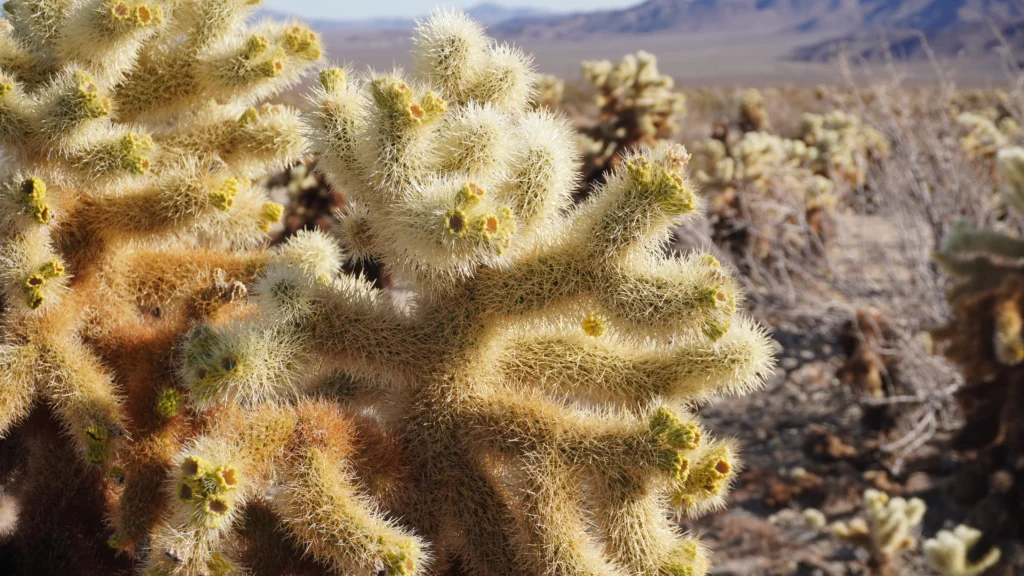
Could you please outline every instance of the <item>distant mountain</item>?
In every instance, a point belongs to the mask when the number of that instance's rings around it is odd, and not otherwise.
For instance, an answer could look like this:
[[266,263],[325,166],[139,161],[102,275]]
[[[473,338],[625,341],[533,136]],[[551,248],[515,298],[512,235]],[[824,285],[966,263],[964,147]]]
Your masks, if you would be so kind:
[[633,7],[619,10],[600,11],[542,18],[516,19],[500,25],[497,29],[502,35],[555,38],[567,38],[593,34],[643,34],[678,31],[687,32],[753,29],[768,31],[814,27],[837,27],[859,16],[858,0],[649,0]]
[[624,34],[723,32],[751,32],[784,34],[835,33],[834,39],[804,47],[794,52],[793,57],[802,60],[826,60],[842,47],[866,58],[875,58],[884,37],[894,44],[898,54],[913,58],[923,55],[924,39],[943,55],[986,53],[994,48],[993,26],[1015,38],[1019,37],[1024,19],[1024,3],[1019,0],[648,0],[631,8],[539,17],[520,17],[507,20],[495,27],[496,33],[507,38],[543,38],[557,40],[571,40],[595,35]]
[[943,57],[979,57],[993,54],[1005,43],[1015,52],[1020,53],[1024,46],[1024,3],[1014,0],[860,0],[866,10],[859,26],[842,36],[800,48],[792,54],[794,59],[804,61],[829,61],[842,52],[854,59],[866,61],[884,61],[890,54],[898,59],[909,60],[928,58],[928,51]]
[[[413,28],[415,24],[415,18],[377,18],[362,20],[350,20],[306,19],[313,28],[323,31],[356,30],[366,31],[387,30],[404,30]],[[467,14],[479,22],[487,26],[494,26],[510,20],[525,18],[538,18],[550,15],[551,11],[531,8],[506,7],[495,3],[482,3],[465,10]],[[261,11],[262,15],[271,16],[277,19],[291,17],[290,15],[271,11]]]
[[466,10],[467,14],[479,22],[487,26],[492,26],[516,19],[533,18],[546,16],[552,13],[547,10],[528,8],[505,7],[494,3],[482,3]]

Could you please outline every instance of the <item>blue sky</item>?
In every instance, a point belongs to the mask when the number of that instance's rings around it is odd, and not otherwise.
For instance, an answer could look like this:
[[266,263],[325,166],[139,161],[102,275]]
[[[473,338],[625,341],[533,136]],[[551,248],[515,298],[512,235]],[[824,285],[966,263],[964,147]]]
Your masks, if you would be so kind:
[[[485,0],[387,0],[383,1],[341,0],[264,0],[263,4],[269,9],[295,14],[306,18],[357,19],[402,16],[409,17],[427,14],[437,6],[469,7],[483,2]],[[497,0],[497,2],[509,6],[531,6],[560,11],[587,10],[626,6],[637,4],[642,0]]]

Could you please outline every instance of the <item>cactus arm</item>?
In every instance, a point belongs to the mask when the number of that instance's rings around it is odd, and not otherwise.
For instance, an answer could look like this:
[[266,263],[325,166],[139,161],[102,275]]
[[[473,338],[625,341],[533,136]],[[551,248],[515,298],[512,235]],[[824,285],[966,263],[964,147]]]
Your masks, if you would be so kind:
[[666,260],[654,255],[636,254],[621,266],[602,266],[582,256],[584,248],[573,243],[563,250],[538,250],[518,255],[516,267],[483,269],[477,276],[474,292],[483,311],[501,315],[528,316],[551,307],[566,308],[596,306],[632,331],[658,337],[697,331],[715,338],[727,331],[735,313],[739,292],[733,280],[723,271],[717,260],[708,255],[691,255],[680,259]]
[[36,374],[38,370],[39,350],[33,345],[2,345],[0,349],[0,437],[4,437],[10,429],[27,415],[32,405],[38,383]]
[[411,189],[402,200],[394,203],[371,217],[371,226],[375,228],[376,249],[392,266],[409,274],[410,278],[424,278],[432,288],[440,288],[456,279],[468,277],[481,264],[497,262],[499,257],[510,245],[515,229],[515,223],[509,208],[495,205],[488,198],[489,192],[471,180],[446,179],[433,181]]
[[599,545],[587,531],[588,521],[581,512],[584,503],[580,501],[580,489],[578,479],[572,468],[564,464],[558,456],[541,452],[530,459],[524,488],[520,492],[520,523],[535,554],[527,556],[531,573],[540,574],[552,569],[567,576],[613,576],[617,574],[616,566],[606,560]]
[[24,149],[26,145],[26,135],[31,134],[34,113],[30,108],[30,104],[21,82],[0,72],[0,141],[4,146],[14,150]]
[[142,43],[162,25],[164,20],[164,10],[161,1],[141,2],[134,0],[91,0],[77,3],[68,14],[66,25],[55,41],[55,50],[61,60],[76,63],[94,74],[103,86],[113,86],[133,66]]
[[262,99],[292,85],[309,65],[319,59],[321,52],[319,39],[311,30],[295,25],[265,23],[254,28],[249,36],[237,37],[233,41],[213,48],[197,60],[195,68],[195,78],[201,95],[216,98],[233,98],[240,94],[247,94],[247,99]]
[[432,92],[418,93],[407,83],[398,77],[379,76],[370,80],[369,91],[372,104],[367,116],[369,128],[358,149],[358,163],[366,168],[367,184],[373,193],[362,200],[374,202],[373,206],[380,208],[399,200],[429,172],[437,160],[436,132],[434,128],[447,105]]
[[715,258],[704,254],[693,254],[680,259],[667,260],[648,255],[635,255],[627,265],[611,269],[600,281],[594,283],[594,295],[597,303],[621,324],[638,333],[659,335],[680,334],[699,332],[715,340],[728,330],[734,319],[740,292],[734,281],[721,267]]
[[624,159],[622,167],[611,174],[606,185],[597,191],[580,210],[573,232],[589,238],[592,243],[591,254],[602,262],[619,263],[630,251],[640,248],[652,249],[666,239],[670,225],[698,209],[698,200],[684,175],[690,156],[681,145],[669,145],[658,149],[653,158],[636,153]]
[[319,39],[310,30],[295,25],[285,26],[267,24],[249,30],[249,35],[233,35],[197,53],[186,46],[166,54],[156,55],[141,61],[118,87],[116,97],[118,117],[122,120],[132,120],[147,116],[164,116],[204,104],[215,98],[247,104],[273,95],[295,83],[320,56]]
[[480,63],[476,78],[467,91],[469,101],[491,105],[506,111],[515,113],[527,109],[535,93],[533,68],[533,57],[516,47],[505,44],[492,44],[483,54],[483,59]]
[[593,469],[602,474],[615,474],[624,469],[657,471],[666,450],[676,452],[660,442],[647,423],[627,414],[599,415],[564,407],[541,394],[510,394],[508,390],[499,387],[490,392],[483,392],[461,402],[455,412],[468,428],[468,434],[496,450],[517,456],[528,456],[549,451],[559,457],[566,466]]
[[142,176],[148,173],[152,165],[151,157],[154,145],[150,136],[144,132],[128,130],[113,130],[101,137],[87,140],[66,153],[65,163],[83,183],[88,182],[101,189],[120,182],[131,176]]
[[319,157],[318,166],[331,180],[332,184],[346,190],[356,204],[365,203],[375,205],[372,195],[366,196],[363,190],[365,175],[359,159],[360,136],[365,133],[369,103],[358,85],[348,80],[346,71],[341,68],[326,68],[319,73],[321,86],[313,90],[311,97],[312,105],[305,117],[311,151]]
[[14,36],[14,28],[8,20],[0,18],[0,68],[20,81],[34,84],[40,80],[36,74],[40,65],[35,54],[31,53],[26,47],[24,42]]
[[310,316],[309,329],[311,348],[315,353],[330,356],[337,362],[350,367],[356,372],[375,377],[383,375],[393,381],[416,381],[415,369],[426,359],[438,355],[438,334],[429,321],[419,321],[404,314],[376,290],[371,282],[361,278],[343,276],[336,279]]
[[[260,108],[218,107],[202,110],[173,131],[154,134],[154,140],[161,148],[165,163],[183,155],[193,154],[205,159],[224,162],[231,174],[253,178],[300,160],[306,140],[301,135],[298,113],[289,107],[267,105]],[[157,164],[157,169],[163,168],[164,164]]]
[[318,561],[330,567],[333,573],[374,576],[381,573],[391,576],[410,576],[421,573],[429,557],[422,542],[398,529],[393,523],[384,518],[371,501],[359,492],[352,484],[351,474],[344,470],[344,465],[320,449],[311,448],[291,458],[284,478],[280,496],[272,500],[272,506],[278,513],[287,531]]
[[95,465],[104,465],[110,458],[116,443],[124,433],[124,417],[115,386],[110,376],[103,371],[97,359],[78,341],[62,339],[47,347],[40,360],[44,366],[47,382],[42,391],[44,397],[49,401],[67,433],[75,443],[86,462]]
[[576,170],[578,159],[572,139],[571,127],[564,120],[548,114],[531,115],[516,128],[511,158],[508,163],[509,174],[506,184],[497,191],[499,202],[510,206],[516,218],[518,235],[522,237],[552,235],[565,223],[560,213],[572,204],[571,191],[576,188],[578,176]]
[[102,92],[94,77],[83,69],[72,69],[61,72],[43,90],[40,100],[38,115],[35,119],[32,132],[34,136],[33,145],[40,149],[55,148],[61,152],[75,148],[87,132],[87,128],[104,126],[106,119],[112,111],[111,99]]
[[685,477],[673,483],[670,490],[672,504],[678,512],[694,518],[724,506],[724,498],[736,476],[739,467],[739,463],[734,446],[730,441],[715,440],[707,442],[692,455]]
[[534,336],[510,341],[498,361],[502,376],[513,386],[530,386],[561,393],[584,390],[594,398],[627,405],[639,405],[659,397],[681,398],[692,397],[704,398],[725,393],[736,393],[758,387],[764,380],[771,362],[772,350],[762,331],[748,322],[742,322],[733,327],[716,344],[700,340],[679,343],[663,349],[638,352],[626,341],[613,340],[610,335],[596,339],[584,335]]
[[977,229],[972,227],[965,221],[957,221],[946,235],[943,240],[940,250],[943,255],[953,257],[965,253],[974,253],[981,252],[1009,258],[1024,258],[1024,241],[1018,238],[989,229]]
[[123,194],[101,196],[87,201],[80,213],[71,216],[98,233],[108,236],[117,235],[128,235],[139,236],[169,233],[205,220],[211,220],[217,212],[230,213],[233,209],[240,190],[244,183],[235,178],[228,178],[206,175],[199,166],[191,162],[176,170],[169,170],[162,175],[159,182],[148,188]]
[[5,4],[4,10],[20,39],[24,40],[28,48],[36,54],[47,55],[52,53],[55,41],[60,35],[69,15],[74,0],[19,0]]
[[413,38],[414,67],[421,80],[440,89],[440,96],[453,103],[464,104],[471,99],[470,95],[480,71],[488,41],[481,26],[458,11],[440,11],[428,22],[417,25]]
[[610,537],[605,545],[610,558],[629,573],[671,576],[704,575],[707,565],[705,554],[698,542],[683,537],[662,511],[658,491],[641,479],[626,475],[601,483],[602,498],[606,503],[600,511],[599,522]]

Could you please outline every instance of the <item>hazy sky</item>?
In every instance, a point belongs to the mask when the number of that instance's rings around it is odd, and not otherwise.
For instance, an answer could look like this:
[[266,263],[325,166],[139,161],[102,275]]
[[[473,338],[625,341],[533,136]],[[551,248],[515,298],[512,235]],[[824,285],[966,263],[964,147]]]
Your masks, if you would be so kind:
[[[264,0],[264,4],[267,8],[299,15],[306,18],[357,19],[381,17],[403,16],[407,17],[425,15],[438,6],[469,7],[484,2],[482,0],[293,0]],[[509,6],[531,6],[560,11],[587,10],[634,5],[642,0],[498,0],[499,3]]]

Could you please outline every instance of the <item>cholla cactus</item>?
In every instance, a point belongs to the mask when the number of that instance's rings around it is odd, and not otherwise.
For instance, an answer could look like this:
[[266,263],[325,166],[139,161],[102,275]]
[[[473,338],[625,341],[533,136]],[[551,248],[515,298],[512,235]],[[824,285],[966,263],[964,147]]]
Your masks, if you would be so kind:
[[983,556],[976,561],[971,562],[968,558],[971,551],[981,538],[982,533],[976,529],[963,525],[959,525],[952,531],[942,530],[934,538],[926,540],[924,544],[925,557],[929,566],[944,576],[979,576],[998,562],[1001,554],[999,548],[992,548]]
[[865,491],[863,502],[865,518],[858,517],[847,523],[836,523],[831,526],[832,533],[839,538],[866,549],[871,555],[873,571],[878,574],[893,574],[893,564],[901,552],[916,547],[916,540],[913,535],[923,519],[926,508],[924,502],[918,499],[890,498],[886,493],[870,489]]
[[756,89],[751,89],[743,93],[740,103],[739,126],[742,132],[753,132],[770,130],[771,126],[770,117],[765,106],[764,98],[761,92]]
[[292,166],[268,179],[264,184],[272,197],[286,198],[286,211],[282,219],[283,228],[275,239],[279,241],[291,236],[300,230],[330,230],[335,222],[335,213],[343,208],[345,201],[343,192],[332,188],[325,181],[322,174],[315,170],[315,161],[306,161]]
[[[953,281],[948,295],[954,311],[953,321],[936,335],[946,343],[946,355],[960,365],[967,383],[956,393],[967,422],[955,439],[955,446],[976,456],[966,470],[958,492],[973,511],[967,520],[987,533],[1012,535],[1024,533],[1024,511],[1014,489],[1024,481],[1024,474],[1017,464],[1024,455],[1019,439],[1024,437],[1024,426],[1017,413],[1024,408],[1024,398],[1021,394],[1020,366],[1024,359],[1021,310],[1024,305],[1024,269],[1021,264],[1024,246],[1018,230],[1005,228],[977,229],[964,222],[955,224],[945,238],[938,259]],[[1019,212],[1024,208],[1024,148],[1010,148],[998,152],[998,163],[1006,204]]]
[[[267,200],[251,180],[298,160],[305,146],[297,110],[259,103],[294,82],[321,54],[318,36],[300,25],[267,22],[245,25],[252,1],[14,0],[6,3],[0,49],[0,139],[6,161],[0,180],[2,335],[0,347],[0,430],[8,451],[24,457],[3,471],[3,492],[19,510],[12,537],[16,569],[37,573],[117,574],[144,560],[151,574],[226,574],[233,565],[224,551],[240,540],[230,530],[245,504],[274,485],[272,502],[288,532],[325,563],[346,571],[409,570],[420,551],[416,540],[389,523],[354,483],[353,454],[364,452],[386,463],[385,443],[367,448],[356,438],[359,419],[341,409],[312,402],[248,409],[213,405],[200,393],[228,374],[242,373],[271,388],[278,384],[243,363],[253,356],[288,362],[283,349],[260,348],[266,336],[230,319],[241,314],[249,283],[266,267],[311,266],[313,282],[333,274],[337,258],[330,249],[310,251],[331,244],[323,235],[303,235],[274,255],[262,247],[268,228],[281,217],[282,207]],[[190,396],[174,376],[178,343],[197,320],[221,317],[239,356],[217,355],[203,387]],[[200,327],[182,345],[186,363],[216,353]]]
[[536,83],[536,94],[531,105],[535,109],[545,108],[552,111],[558,110],[561,106],[563,102],[565,94],[565,84],[563,80],[555,76],[545,74],[538,77]]
[[634,55],[627,55],[617,65],[607,61],[587,61],[582,64],[584,78],[597,89],[596,103],[601,111],[597,124],[583,130],[584,137],[580,147],[584,154],[584,181],[586,185],[599,181],[606,170],[615,167],[621,158],[641,145],[651,145],[674,136],[679,130],[678,120],[686,113],[686,96],[673,90],[674,80],[658,71],[656,56],[641,50]]
[[969,157],[991,162],[999,151],[1009,145],[1020,136],[1020,125],[1013,111],[1014,107],[1009,94],[1000,90],[993,91],[975,91],[961,92],[954,95],[950,103],[950,113],[961,129],[961,146]]
[[832,181],[813,173],[805,166],[812,152],[803,141],[784,139],[765,132],[747,132],[743,138],[730,147],[720,140],[709,140],[699,151],[699,164],[708,168],[697,172],[697,178],[712,197],[710,219],[716,244],[734,255],[743,268],[764,264],[773,267],[791,262],[805,262],[809,256],[821,256],[821,247],[826,246],[834,232],[834,214],[838,199]]
[[[135,566],[154,576],[296,571],[302,562],[332,574],[440,574],[457,565],[470,574],[705,574],[707,559],[699,540],[681,533],[662,508],[695,515],[720,505],[739,465],[732,441],[712,439],[688,409],[693,401],[758,387],[772,367],[771,343],[760,328],[737,314],[739,288],[711,256],[666,259],[661,249],[673,224],[697,211],[699,202],[685,176],[688,154],[674,145],[629,154],[591,200],[568,213],[577,174],[570,128],[548,113],[528,111],[534,81],[528,57],[487,40],[481,28],[458,13],[441,12],[415,32],[416,75],[405,80],[399,72],[350,79],[336,67],[323,70],[305,132],[325,171],[353,202],[340,227],[348,255],[324,232],[303,231],[271,251],[260,245],[283,208],[264,199],[248,179],[296,161],[304,142],[294,110],[255,104],[289,83],[320,54],[316,36],[303,28],[265,23],[245,31],[246,0],[175,1],[158,6],[107,0],[71,3],[29,0],[9,3],[13,25],[2,66],[10,70],[0,102],[0,139],[14,161],[2,183],[4,340],[0,355],[0,403],[4,432],[19,423],[38,396],[51,409],[12,434],[25,442],[27,461],[4,489],[18,501],[17,532],[89,544],[55,551],[26,536],[27,567],[46,573],[55,561],[80,573],[112,573]],[[337,273],[349,255],[381,261],[414,297],[403,305],[362,278]],[[54,483],[52,469],[92,468]],[[268,569],[264,545],[286,550]],[[96,551],[103,536],[122,559]]]
[[[689,155],[678,145],[631,153],[590,200],[566,215],[576,178],[571,131],[561,119],[528,110],[532,86],[531,62],[517,50],[490,42],[479,26],[458,13],[441,12],[417,28],[414,44],[415,76],[390,73],[352,79],[341,69],[324,69],[308,128],[331,182],[344,187],[354,205],[341,225],[347,249],[383,262],[414,295],[412,306],[397,306],[362,278],[324,275],[322,253],[286,244],[281,249],[297,264],[270,267],[257,284],[249,314],[196,327],[180,373],[201,408],[226,400],[245,406],[305,394],[323,374],[333,372],[337,396],[366,409],[395,440],[407,472],[391,486],[386,505],[428,542],[435,559],[428,570],[441,574],[456,564],[471,574],[704,574],[706,556],[698,540],[680,533],[662,507],[670,502],[682,513],[697,514],[720,504],[738,464],[732,442],[712,439],[685,407],[694,399],[749,390],[762,382],[772,363],[769,342],[760,329],[736,314],[738,288],[713,258],[702,255],[667,261],[660,250],[672,224],[696,211],[698,201],[684,175]],[[246,457],[221,457],[210,448],[210,468]],[[332,555],[331,540],[310,548],[315,557]],[[305,527],[298,540],[336,532]],[[301,478],[310,498],[324,486]],[[424,547],[389,547],[411,558]],[[318,509],[312,501],[303,508],[310,519]]]
[[864,124],[858,117],[840,110],[834,110],[824,115],[806,114],[802,121],[798,138],[802,140],[808,145],[811,170],[838,183],[844,183],[854,190],[863,189],[867,183],[867,170],[871,163],[888,157],[891,153],[891,147],[886,137],[873,128]]
[[993,158],[999,150],[1007,146],[1008,138],[994,121],[987,117],[971,112],[965,112],[957,116],[956,121],[961,127],[964,133],[960,140],[962,149],[972,158]]

